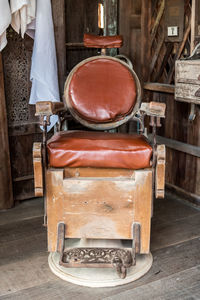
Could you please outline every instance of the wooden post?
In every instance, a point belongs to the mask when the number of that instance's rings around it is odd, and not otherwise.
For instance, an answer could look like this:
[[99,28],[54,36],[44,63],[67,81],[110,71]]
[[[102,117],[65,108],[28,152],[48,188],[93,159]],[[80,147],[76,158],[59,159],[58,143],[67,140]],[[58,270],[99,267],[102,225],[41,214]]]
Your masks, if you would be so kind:
[[192,4],[191,17],[191,37],[190,50],[190,54],[191,54],[195,47],[195,38],[196,18],[195,19],[196,13],[196,0],[192,0]]
[[142,0],[141,3],[141,61],[142,73],[142,77],[143,81],[148,81],[149,73],[150,53],[150,32],[151,12],[151,1]]
[[8,133],[7,117],[6,112],[6,108],[5,97],[4,88],[3,69],[2,56],[0,52],[0,143],[1,147],[0,156],[0,209],[4,209],[11,208],[13,205],[12,183],[11,173],[10,158],[9,150]]
[[125,0],[127,1],[120,0],[119,5],[119,34],[122,34],[123,36],[124,41],[123,46],[120,50],[120,53],[125,55],[129,57],[130,55],[130,18],[131,4],[131,0]]
[[52,0],[52,5],[53,19],[54,25],[55,39],[57,56],[58,72],[60,95],[62,95],[63,94],[64,86],[66,71],[66,51],[65,30],[65,0]]

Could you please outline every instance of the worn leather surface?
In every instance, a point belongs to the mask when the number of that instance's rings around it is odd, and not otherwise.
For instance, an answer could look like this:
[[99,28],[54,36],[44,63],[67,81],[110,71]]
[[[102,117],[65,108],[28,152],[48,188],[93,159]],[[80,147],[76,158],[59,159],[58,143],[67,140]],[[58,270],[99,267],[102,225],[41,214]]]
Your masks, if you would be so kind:
[[102,58],[90,61],[79,67],[73,75],[69,87],[69,100],[72,107],[81,118],[94,123],[104,123],[117,121],[123,118],[131,112],[136,102],[137,93],[135,80],[132,74],[127,67],[116,61],[105,58]]
[[123,38],[121,35],[109,36],[101,36],[89,34],[84,34],[84,45],[85,47],[98,48],[118,48],[122,47],[123,43]]
[[140,135],[132,135],[116,133],[82,131],[81,131],[69,131],[65,132],[60,132],[56,134],[49,140],[47,145],[49,162],[51,167],[91,167],[114,168],[139,169],[149,167],[152,154],[152,149],[144,137]]

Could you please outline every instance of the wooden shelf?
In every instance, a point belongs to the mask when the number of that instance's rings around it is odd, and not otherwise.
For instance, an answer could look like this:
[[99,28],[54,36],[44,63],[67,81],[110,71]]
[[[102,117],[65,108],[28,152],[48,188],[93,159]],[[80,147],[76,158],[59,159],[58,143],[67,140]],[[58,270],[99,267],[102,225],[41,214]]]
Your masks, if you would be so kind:
[[175,85],[169,84],[160,83],[146,82],[143,87],[146,90],[158,92],[160,92],[174,94],[175,89]]
[[66,43],[66,47],[76,47],[80,48],[81,47],[86,47],[83,45],[85,44],[81,42],[79,43]]

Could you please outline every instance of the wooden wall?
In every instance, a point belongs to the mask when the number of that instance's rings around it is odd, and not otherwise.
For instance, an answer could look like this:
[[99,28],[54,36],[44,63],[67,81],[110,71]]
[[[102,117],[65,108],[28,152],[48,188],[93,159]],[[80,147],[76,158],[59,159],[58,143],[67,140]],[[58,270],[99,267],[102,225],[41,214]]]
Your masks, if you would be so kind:
[[[136,1],[130,0],[125,1],[121,0],[119,14],[119,32],[125,36],[125,44],[121,51],[126,54],[132,59],[134,67],[140,78],[144,89],[143,99],[147,102],[151,100],[165,102],[167,106],[166,117],[162,128],[157,132],[160,136],[171,139],[172,143],[179,141],[183,143],[200,147],[200,118],[199,107],[196,107],[196,117],[194,121],[188,121],[190,110],[190,104],[175,101],[173,92],[174,86],[175,60],[190,54],[191,26],[191,1],[184,0],[184,17],[185,15],[183,38],[180,42],[165,42],[165,30],[164,25],[165,19],[165,9],[169,2],[162,0],[154,0],[150,1],[140,0]],[[166,180],[170,187],[177,187],[181,191],[185,191],[190,196],[194,196],[197,204],[200,203],[200,158],[184,152],[188,145],[184,145],[181,152],[167,147],[167,157]],[[169,92],[159,92],[164,89]],[[198,16],[200,18],[200,11],[197,12]]]
[[1,146],[0,157],[0,209],[4,209],[9,208],[13,206],[12,182],[11,174],[10,161],[10,155],[8,137],[8,126],[7,122],[6,105],[5,97],[4,84],[4,76],[3,69],[2,56],[0,52],[0,142]]

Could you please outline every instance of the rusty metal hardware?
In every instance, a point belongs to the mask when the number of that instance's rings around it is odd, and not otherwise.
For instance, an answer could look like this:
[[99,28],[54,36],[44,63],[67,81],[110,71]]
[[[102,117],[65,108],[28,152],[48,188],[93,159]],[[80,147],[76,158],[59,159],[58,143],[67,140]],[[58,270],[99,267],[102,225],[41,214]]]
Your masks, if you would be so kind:
[[72,267],[91,267],[95,268],[99,267],[108,268],[112,267],[116,268],[116,270],[120,278],[126,278],[126,272],[127,268],[132,266],[132,256],[130,250],[111,248],[74,248],[72,249],[65,249],[60,258],[60,265],[71,268]]
[[132,232],[133,238],[132,247],[132,251],[127,249],[119,248],[86,248],[82,247],[78,248],[65,248],[64,244],[65,238],[65,224],[61,222],[58,223],[57,236],[57,250],[60,254],[60,259],[59,264],[63,266],[69,268],[74,267],[81,268],[79,267],[102,268],[115,268],[119,277],[123,279],[126,277],[127,269],[128,268],[136,264],[136,260],[135,259],[136,253],[140,253],[140,223],[133,223]]

